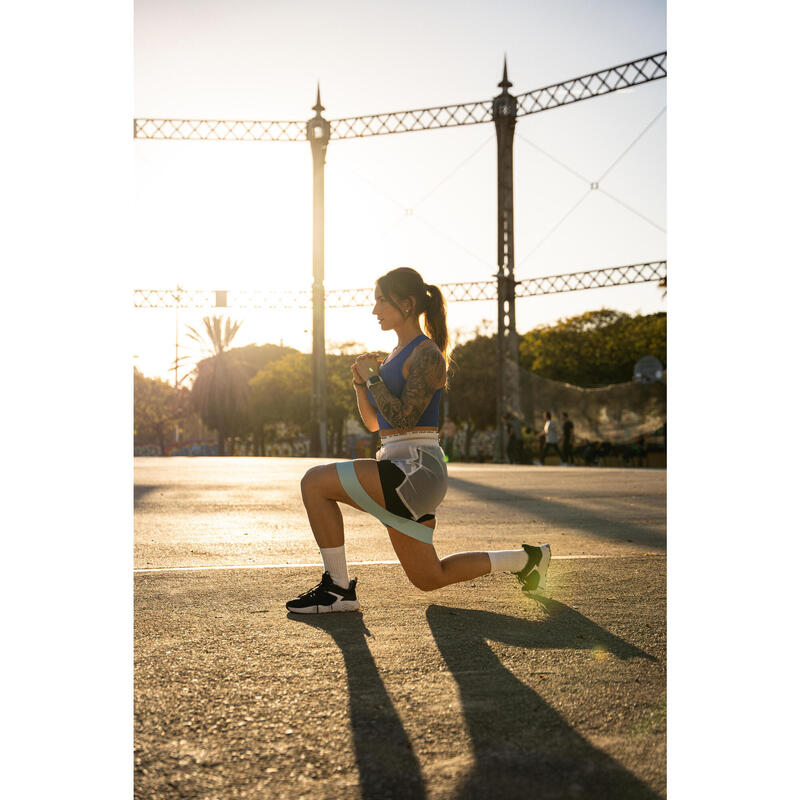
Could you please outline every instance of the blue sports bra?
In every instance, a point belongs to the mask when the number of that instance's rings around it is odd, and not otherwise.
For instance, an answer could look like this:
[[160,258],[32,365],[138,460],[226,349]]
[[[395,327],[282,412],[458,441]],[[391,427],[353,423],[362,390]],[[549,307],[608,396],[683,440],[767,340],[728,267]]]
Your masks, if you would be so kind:
[[[386,363],[382,363],[379,367],[379,373],[390,393],[396,397],[400,397],[406,381],[402,373],[404,363],[411,352],[423,339],[429,339],[425,334],[421,334],[410,342],[396,355]],[[434,393],[430,403],[424,411],[414,427],[438,427],[439,408],[442,389],[440,388]],[[368,389],[368,400],[377,410],[379,429],[394,429],[393,425],[382,415],[370,390]]]

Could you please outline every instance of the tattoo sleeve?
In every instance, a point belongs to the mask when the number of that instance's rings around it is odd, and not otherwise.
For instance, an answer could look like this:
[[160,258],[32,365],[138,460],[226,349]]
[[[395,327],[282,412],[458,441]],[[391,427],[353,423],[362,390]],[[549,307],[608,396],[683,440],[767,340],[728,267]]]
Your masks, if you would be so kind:
[[425,346],[414,350],[410,357],[409,374],[400,397],[394,397],[384,383],[378,383],[370,389],[382,414],[396,429],[407,429],[415,426],[438,388],[443,384],[445,376],[445,361],[437,347]]

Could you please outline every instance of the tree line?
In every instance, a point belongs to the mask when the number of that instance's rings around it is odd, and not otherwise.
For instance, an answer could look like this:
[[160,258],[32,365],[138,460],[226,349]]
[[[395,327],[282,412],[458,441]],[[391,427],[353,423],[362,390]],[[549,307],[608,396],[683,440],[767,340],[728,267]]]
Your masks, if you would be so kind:
[[[158,443],[163,449],[177,425],[191,431],[215,431],[219,453],[231,453],[233,439],[253,441],[256,455],[264,455],[267,445],[283,437],[311,436],[311,355],[273,344],[231,347],[240,323],[213,316],[204,320],[205,331],[190,330],[190,337],[205,344],[209,354],[194,366],[192,389],[171,386],[165,381],[146,377],[134,370],[134,440]],[[654,355],[666,366],[666,314],[634,315],[605,309],[563,319],[553,324],[538,326],[519,337],[520,367],[547,378],[587,388],[631,381],[636,361],[644,355]],[[452,351],[448,391],[444,393],[439,422],[444,422],[444,412],[466,431],[467,447],[475,432],[496,425],[496,335],[485,335],[476,330],[472,339],[456,344]],[[356,409],[350,366],[357,353],[354,342],[340,347],[341,352],[326,354],[326,406],[329,453],[345,456],[345,426],[349,417],[361,422]]]

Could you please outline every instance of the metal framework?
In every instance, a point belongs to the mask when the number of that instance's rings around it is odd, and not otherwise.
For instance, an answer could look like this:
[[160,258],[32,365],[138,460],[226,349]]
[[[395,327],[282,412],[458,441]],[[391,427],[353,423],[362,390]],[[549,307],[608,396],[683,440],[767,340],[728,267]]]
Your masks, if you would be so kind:
[[330,123],[322,117],[321,111],[325,110],[321,103],[319,84],[318,83],[316,104],[313,108],[315,116],[307,122],[307,137],[311,145],[313,165],[312,185],[313,197],[312,230],[312,271],[313,275],[312,292],[312,418],[315,422],[311,432],[311,453],[327,457],[327,413],[325,342],[324,330],[325,320],[324,275],[324,168],[327,148],[330,137]]
[[[312,293],[308,290],[275,291],[257,290],[232,290],[228,291],[187,289],[173,289],[134,290],[134,307],[154,309],[210,309],[216,307],[236,309],[307,309],[312,307]],[[666,260],[525,279],[516,282],[516,297],[520,298],[624,285],[652,282],[666,285]],[[438,284],[448,302],[492,301],[497,299],[497,282],[493,280]],[[325,294],[326,308],[370,307],[374,301],[374,288],[330,289]]]
[[307,141],[306,121],[203,120],[181,119],[138,119],[134,120],[134,138],[141,139],[244,141]]
[[[311,298],[313,312],[312,405],[313,409],[312,454],[326,456],[325,403],[324,320],[325,300],[336,298],[336,291],[326,294],[324,288],[324,165],[328,141],[494,122],[497,141],[498,248],[495,293],[498,314],[497,359],[497,432],[495,461],[505,461],[505,417],[519,417],[518,344],[515,320],[515,298],[526,295],[527,287],[514,277],[513,137],[517,117],[534,114],[666,77],[666,51],[518,95],[511,95],[505,59],[500,94],[491,100],[330,120],[324,119],[318,84],[314,118],[306,121],[248,121],[157,119],[134,119],[133,135],[139,139],[246,141],[309,141],[313,159],[313,279]],[[632,271],[611,275],[605,270],[535,279],[527,296],[664,278],[661,274],[646,279],[650,264],[610,269]],[[176,306],[157,305],[149,307],[184,307],[188,294],[190,307],[228,307],[227,292],[215,292],[215,303],[208,303],[211,293],[178,290],[166,292],[140,290],[145,299],[171,297]],[[347,295],[367,293],[365,299],[348,305],[370,305],[371,290],[346,290],[337,307],[348,307]],[[471,287],[465,291],[481,295],[489,290],[477,284],[450,284],[445,286]],[[284,299],[273,304],[262,298],[260,305],[232,307],[289,307]],[[295,302],[309,293],[294,292]],[[464,299],[491,299],[472,296]]]
[[528,92],[517,96],[518,108],[517,116],[524,116],[558,107],[666,77],[666,50],[660,53],[593,73],[587,74],[564,82]]
[[492,117],[495,125],[497,148],[497,278],[496,396],[495,462],[504,461],[506,452],[506,417],[520,419],[519,362],[519,346],[516,326],[514,204],[513,179],[513,143],[518,107],[517,99],[507,91],[513,84],[508,80],[507,65],[504,58],[503,76],[498,86],[503,91],[493,99]]
[[[517,116],[526,116],[666,77],[666,51],[521,94],[516,97],[518,106]],[[330,120],[330,139],[346,139],[492,122],[493,99],[444,106],[374,114]],[[209,120],[136,118],[134,122],[134,138],[145,139],[247,141],[307,141],[306,121]]]

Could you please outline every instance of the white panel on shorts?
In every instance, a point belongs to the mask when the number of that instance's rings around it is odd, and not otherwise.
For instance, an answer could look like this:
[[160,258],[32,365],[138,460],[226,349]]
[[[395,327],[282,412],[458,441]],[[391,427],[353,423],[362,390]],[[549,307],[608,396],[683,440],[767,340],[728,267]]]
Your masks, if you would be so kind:
[[444,453],[439,444],[437,432],[418,432],[406,434],[397,434],[382,440],[382,446],[376,455],[377,460],[388,460],[397,465],[405,475],[405,480],[396,488],[397,495],[415,520],[426,514],[433,514],[444,498],[447,490],[447,470]]

